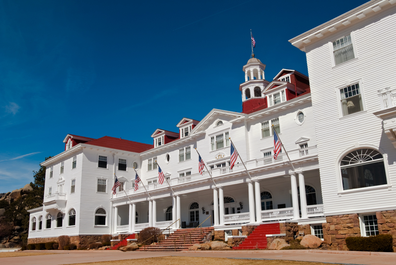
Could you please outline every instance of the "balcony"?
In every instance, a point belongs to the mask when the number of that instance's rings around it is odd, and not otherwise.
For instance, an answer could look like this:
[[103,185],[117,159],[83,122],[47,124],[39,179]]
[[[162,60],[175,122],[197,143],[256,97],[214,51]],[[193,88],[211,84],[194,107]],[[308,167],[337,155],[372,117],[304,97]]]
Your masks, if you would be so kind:
[[307,213],[308,217],[323,217],[324,215],[324,208],[323,204],[319,204],[321,205],[311,205],[307,206]]
[[45,205],[45,210],[49,212],[52,211],[61,211],[65,208],[67,199],[65,193],[59,193],[57,192],[46,196],[43,204]]
[[293,209],[294,208],[290,207],[289,208],[275,209],[261,211],[261,215],[262,221],[269,221],[288,220],[293,219]]
[[248,223],[250,219],[249,212],[245,212],[245,213],[232,214],[224,215],[224,224],[235,224]]

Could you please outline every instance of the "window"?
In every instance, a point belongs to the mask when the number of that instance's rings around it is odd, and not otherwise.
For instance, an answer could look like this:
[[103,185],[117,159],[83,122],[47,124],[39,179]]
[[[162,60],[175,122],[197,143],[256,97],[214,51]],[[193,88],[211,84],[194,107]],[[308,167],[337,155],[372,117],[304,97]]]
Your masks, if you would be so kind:
[[168,154],[166,154],[166,162],[169,163],[170,159],[170,155]]
[[99,168],[107,168],[107,157],[105,156],[99,156],[98,165]]
[[181,129],[181,138],[187,137],[190,133],[192,130],[192,125],[182,128]]
[[179,162],[183,162],[183,161],[191,159],[191,147],[187,147],[179,149]]
[[106,179],[97,179],[97,192],[101,192],[105,193],[106,191]]
[[340,90],[341,98],[342,113],[344,117],[345,116],[356,112],[362,111],[363,109],[362,101],[360,92],[359,85],[358,83],[345,87]]
[[250,99],[251,97],[250,90],[248,87],[245,91],[245,93],[246,99]]
[[133,163],[133,168],[136,169],[138,168],[138,163],[136,162]]
[[225,168],[227,165],[228,164],[228,166],[230,166],[230,162],[228,160],[228,163],[224,162],[222,163],[220,163],[213,165],[210,166],[211,169],[218,168]]
[[333,42],[333,51],[335,63],[335,65],[345,62],[351,59],[355,58],[354,55],[353,47],[350,35],[337,39],[337,40]]
[[296,121],[297,119],[297,124],[302,124],[304,122],[305,118],[305,116],[303,112],[301,111],[300,110],[297,114],[296,119],[297,117]]
[[280,90],[282,91],[269,95],[268,96],[268,105],[271,106],[287,101],[286,100],[285,90]]
[[75,226],[76,220],[76,211],[73,209],[72,208],[69,212],[69,226]]
[[280,81],[286,82],[290,83],[290,76],[289,75],[279,78]]
[[[272,135],[274,135],[273,129],[275,129],[278,134],[280,133],[280,127],[279,118],[276,118],[269,121],[266,121],[262,122],[262,138],[268,137]],[[269,129],[272,128],[271,130]],[[272,126],[273,124],[273,128]]]
[[51,228],[51,222],[52,216],[49,214],[48,213],[46,220],[46,226],[47,230],[49,228]]
[[166,211],[165,216],[166,214],[165,219],[167,221],[171,221],[172,219],[172,208],[174,207],[170,206],[169,206]]
[[149,180],[147,181],[148,185],[154,184],[155,186],[157,183],[157,179],[153,179],[155,180]]
[[74,179],[72,180],[71,181],[71,193],[75,193],[75,186],[76,180]]
[[38,229],[41,230],[42,230],[42,217],[41,215],[38,219],[39,223]]
[[220,126],[224,124],[223,123],[222,121],[218,121],[216,124],[216,126]]
[[63,174],[64,172],[64,162],[61,162],[60,169],[60,174]]
[[261,192],[261,210],[268,210],[273,209],[273,207],[272,196],[270,192],[264,191],[265,192]]
[[62,227],[63,221],[63,214],[60,212],[58,212],[57,217],[57,227]]
[[50,170],[50,178],[54,177],[53,176],[53,167],[51,167]]
[[32,222],[32,229],[33,231],[36,230],[36,219],[37,218],[33,217]]
[[102,208],[100,208],[96,210],[95,215],[95,225],[106,225],[106,211]]
[[224,147],[228,147],[229,145],[229,132],[227,132],[214,136],[211,137],[211,149],[212,151],[223,148]]
[[378,151],[371,149],[359,149],[349,153],[343,157],[340,163],[342,182],[343,189],[346,190],[380,185],[387,184],[387,182],[384,164],[383,157]]
[[322,239],[324,238],[323,235],[323,229],[322,225],[312,225],[311,228],[311,233],[315,236]]
[[257,97],[261,97],[261,91],[260,87],[255,87],[254,90],[254,96]]
[[157,169],[157,157],[153,157],[155,158],[148,159],[148,171]]
[[374,236],[379,234],[377,218],[376,215],[361,215],[363,216],[359,216],[360,220],[361,230],[361,235],[364,236]]
[[[307,185],[305,185],[306,199],[307,205],[315,205],[317,204],[316,197],[316,193],[315,189],[311,186]],[[300,197],[300,187],[298,187],[298,197]],[[299,202],[300,204],[300,200],[299,198]]]
[[75,169],[76,167],[77,162],[76,157],[77,156],[74,156],[72,162],[72,169]]
[[186,176],[190,176],[191,175],[191,171],[187,171],[185,172],[179,173],[179,177],[181,178]]
[[52,187],[49,187],[48,191],[48,195],[51,196],[52,194]]
[[118,166],[118,170],[122,171],[126,171],[127,167],[127,163],[126,159],[119,159]]
[[161,136],[154,139],[154,147],[158,147],[164,144],[164,136]]
[[300,155],[300,157],[303,156],[308,155],[308,143],[304,143],[299,145],[300,149],[299,151]]
[[119,190],[120,192],[125,190],[124,189],[125,185],[124,187],[125,183],[124,182],[120,182]]
[[263,151],[264,160],[264,164],[271,164],[272,162],[272,157],[273,159],[272,152],[273,151],[265,151],[264,153]]
[[228,215],[229,214],[234,214],[236,213],[235,209],[234,205],[235,207],[235,201],[232,197],[226,196],[224,198],[224,206],[225,204],[224,210],[224,214]]
[[199,221],[199,204],[196,202],[195,202],[191,204],[190,207],[189,214],[190,212],[190,223],[193,222],[194,222],[198,223]]

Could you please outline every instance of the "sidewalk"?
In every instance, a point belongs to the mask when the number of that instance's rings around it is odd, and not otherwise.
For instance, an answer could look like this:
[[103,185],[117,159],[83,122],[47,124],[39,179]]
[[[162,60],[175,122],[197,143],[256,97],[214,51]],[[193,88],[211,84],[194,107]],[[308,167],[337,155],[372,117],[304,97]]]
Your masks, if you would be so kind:
[[[46,255],[6,258],[0,258],[0,264],[27,265],[51,265],[70,264],[86,262],[93,262],[119,260],[136,259],[167,256],[200,257],[231,258],[244,259],[259,259],[282,260],[311,261],[341,264],[371,264],[392,265],[396,264],[396,253],[364,252],[341,251],[305,250],[286,250],[274,251],[268,250],[242,251],[205,251],[165,252],[134,252],[108,251],[100,251],[96,250],[86,251],[58,251],[40,251],[46,253],[57,253],[53,255]],[[39,251],[31,251],[37,253]]]

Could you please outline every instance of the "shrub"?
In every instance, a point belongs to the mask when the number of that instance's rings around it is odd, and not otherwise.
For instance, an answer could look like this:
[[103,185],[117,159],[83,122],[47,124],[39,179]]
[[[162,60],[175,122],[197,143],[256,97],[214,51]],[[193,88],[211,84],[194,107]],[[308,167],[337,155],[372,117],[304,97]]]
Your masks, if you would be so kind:
[[111,246],[111,242],[109,241],[105,241],[101,243],[103,244],[101,245],[106,246]]
[[112,238],[112,236],[110,235],[102,235],[101,241],[103,245],[105,245],[104,242],[110,242]]
[[23,251],[27,249],[27,247],[28,246],[24,245],[21,247],[21,251]]
[[46,242],[45,245],[45,249],[50,250],[54,249],[53,246],[54,248],[54,243],[56,242]]
[[43,243],[38,243],[36,244],[35,245],[35,250],[44,250],[45,248],[45,244]]
[[346,243],[349,250],[354,251],[372,251],[389,252],[393,252],[393,239],[392,235],[384,234],[375,236],[367,237],[350,237],[346,238]]
[[161,233],[161,230],[158,228],[153,227],[149,227],[144,229],[139,233],[138,242],[144,245],[148,245],[158,241],[158,238]]
[[56,250],[59,248],[59,243],[55,242],[53,244],[53,249]]
[[98,242],[94,242],[96,243],[90,243],[88,246],[89,249],[97,249],[102,246],[102,243]]
[[70,250],[76,250],[77,248],[78,247],[74,244],[72,242],[69,246],[70,248]]
[[70,250],[70,245],[67,245],[63,247],[63,250]]
[[59,236],[58,239],[59,244],[59,248],[57,248],[61,250],[64,249],[65,246],[70,244],[70,240],[69,236]]
[[32,250],[35,249],[35,244],[28,244],[27,247],[28,250]]

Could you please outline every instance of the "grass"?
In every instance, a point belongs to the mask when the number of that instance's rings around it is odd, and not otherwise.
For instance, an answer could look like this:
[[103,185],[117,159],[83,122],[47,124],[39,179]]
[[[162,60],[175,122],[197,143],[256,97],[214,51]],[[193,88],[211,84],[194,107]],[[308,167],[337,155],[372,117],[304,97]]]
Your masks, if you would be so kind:
[[159,257],[157,258],[136,259],[130,260],[111,261],[101,262],[85,263],[73,264],[76,265],[128,265],[132,264],[147,265],[168,265],[179,264],[198,265],[202,264],[209,265],[219,265],[217,264],[226,265],[326,265],[325,263],[298,261],[274,260],[264,260],[242,259],[217,258],[195,257]]
[[46,255],[52,255],[57,253],[51,253],[35,252],[37,253],[31,252],[22,251],[19,251],[15,252],[0,252],[0,258],[17,257],[29,256]]

